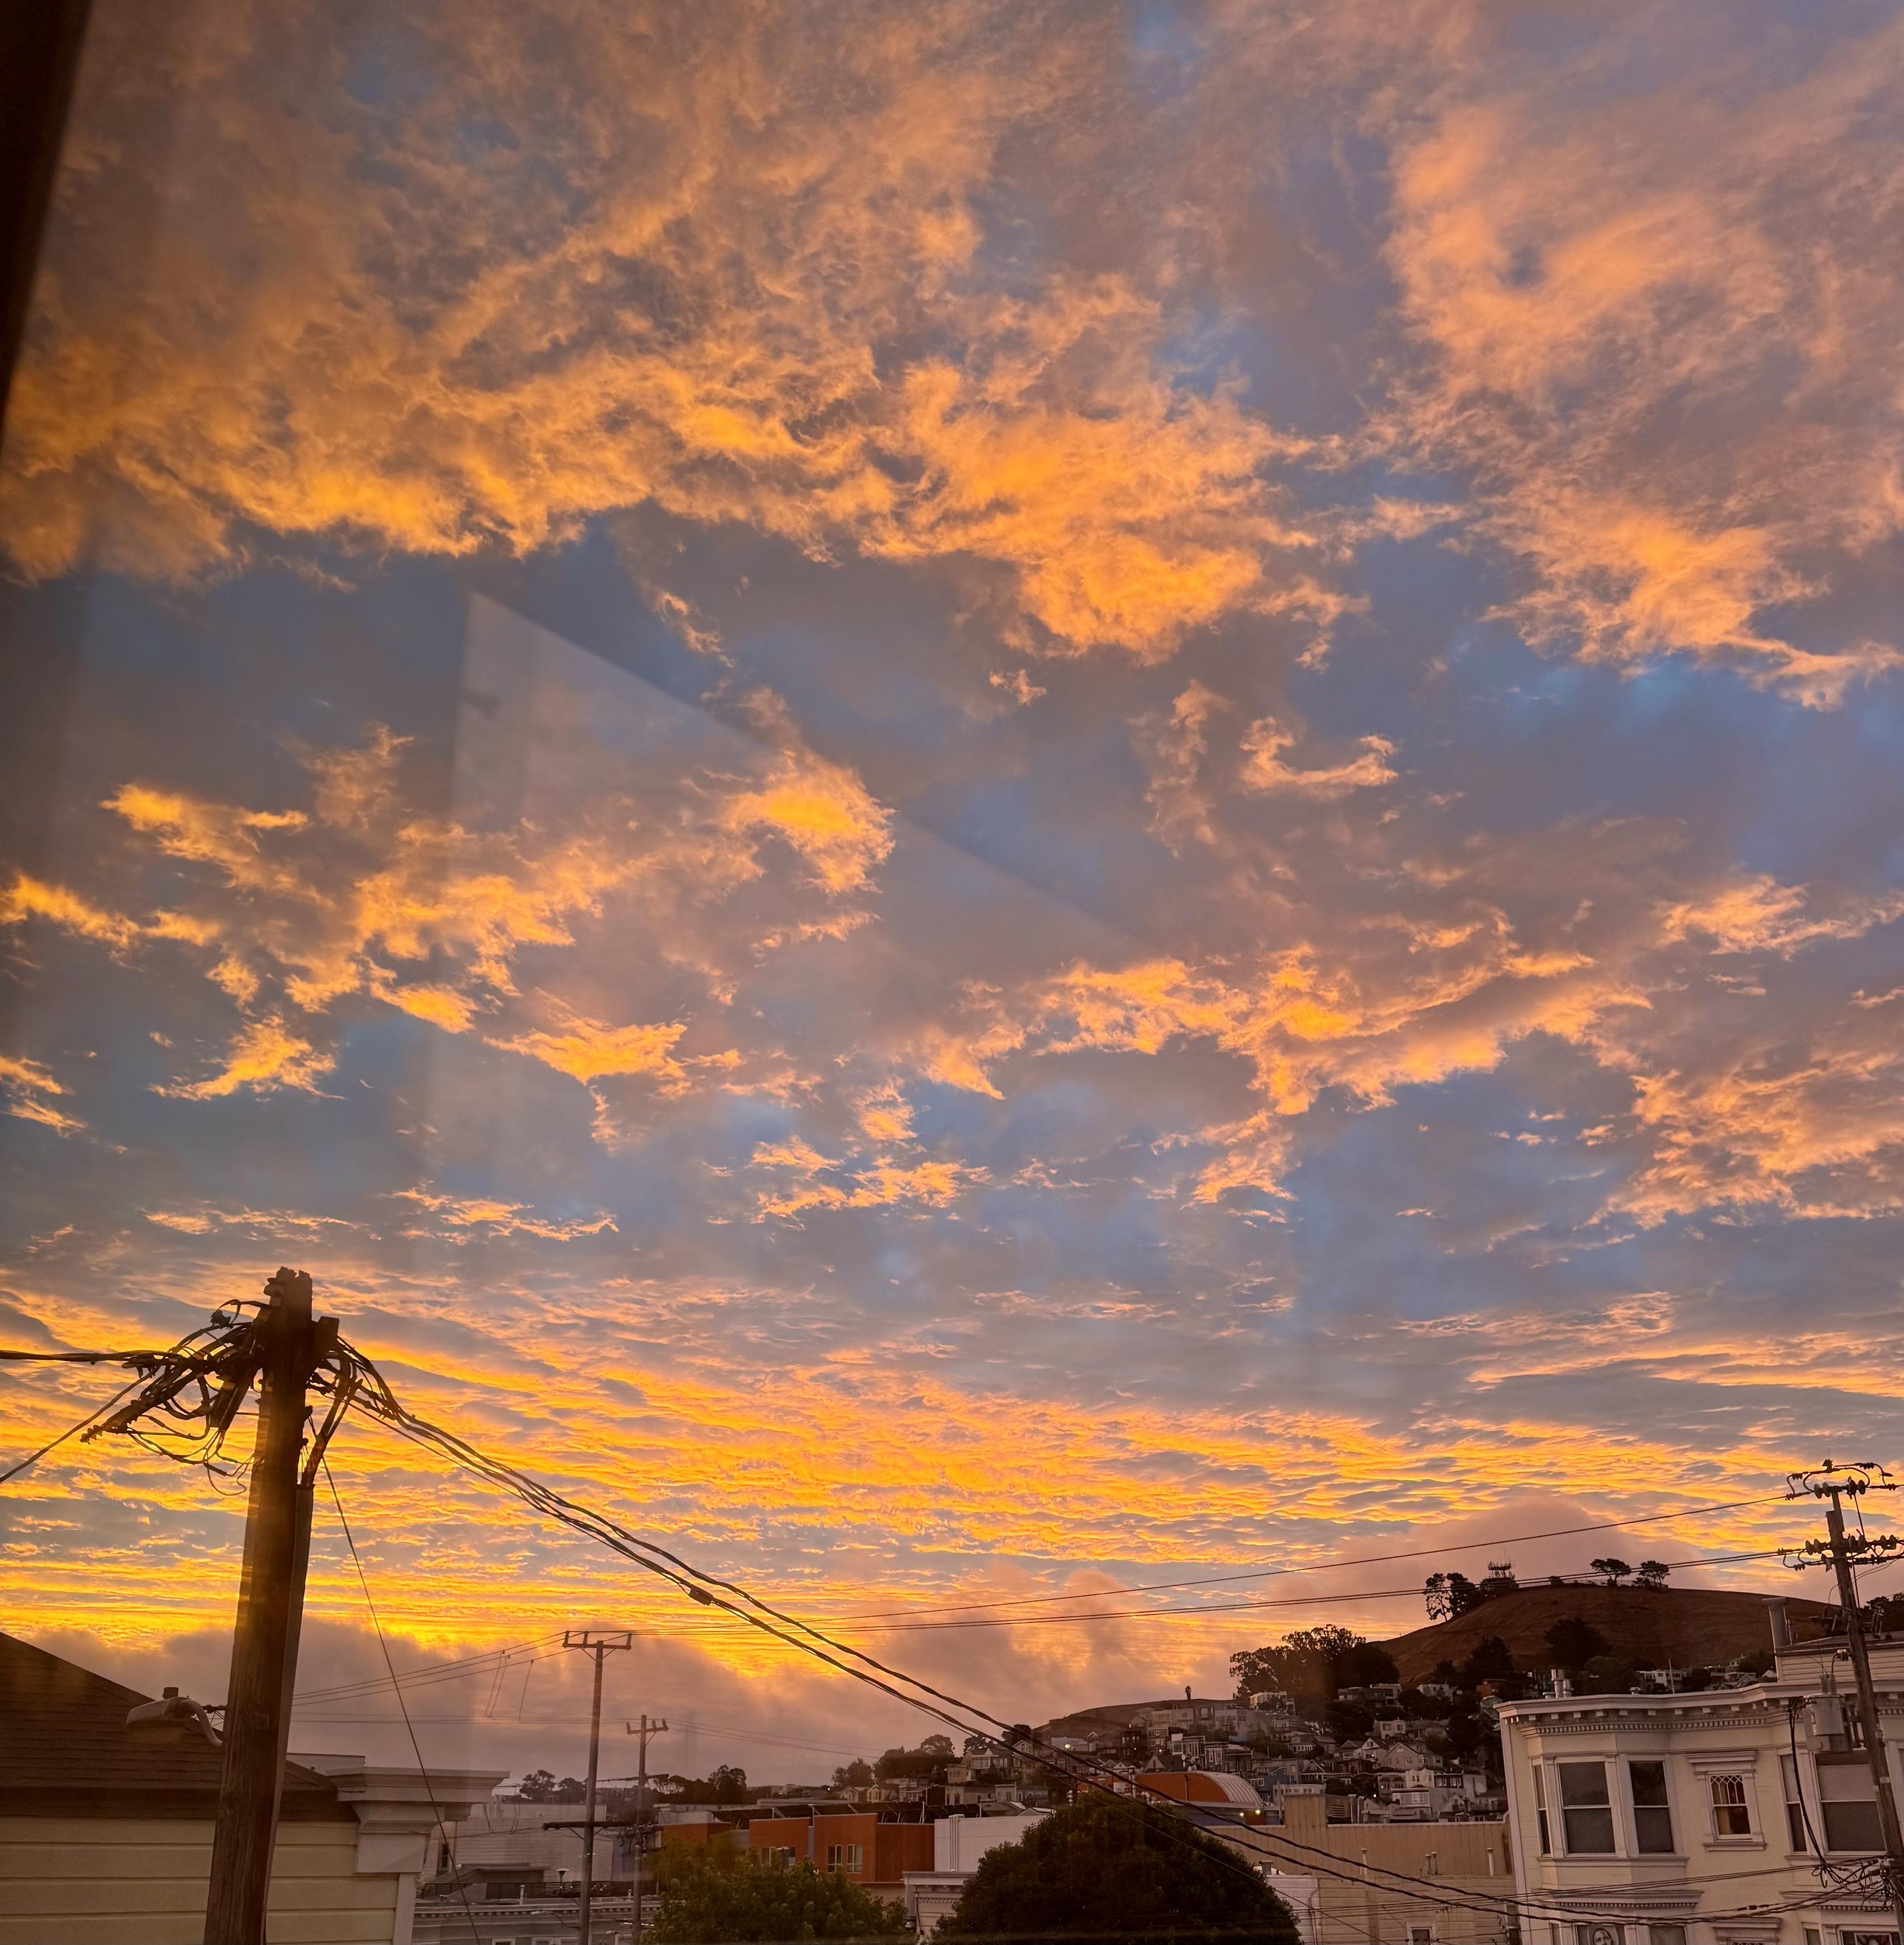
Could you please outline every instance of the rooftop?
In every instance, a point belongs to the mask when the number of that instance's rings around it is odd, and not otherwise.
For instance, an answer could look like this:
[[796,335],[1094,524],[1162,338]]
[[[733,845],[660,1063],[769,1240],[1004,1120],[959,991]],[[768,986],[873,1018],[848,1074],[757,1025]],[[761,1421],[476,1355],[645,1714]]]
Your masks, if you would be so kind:
[[[0,1772],[0,1816],[55,1815],[208,1817],[214,1813],[222,1768],[222,1751],[187,1718],[128,1726],[128,1712],[153,1699],[14,1637],[0,1633],[0,1743],[8,1758]],[[355,1820],[330,1780],[297,1763],[286,1764],[282,1815],[286,1820]]]

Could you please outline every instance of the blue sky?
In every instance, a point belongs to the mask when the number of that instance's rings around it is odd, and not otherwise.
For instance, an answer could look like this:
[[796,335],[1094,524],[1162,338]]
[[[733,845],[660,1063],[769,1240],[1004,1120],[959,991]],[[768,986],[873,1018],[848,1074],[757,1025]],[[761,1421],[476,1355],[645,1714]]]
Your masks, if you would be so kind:
[[[1897,289],[1883,217],[1898,190],[1895,10],[1472,6],[1027,10],[410,8],[399,32],[355,43],[327,11],[152,21],[107,8],[89,56],[4,461],[8,640],[75,672],[38,834],[7,862],[3,1329],[23,1345],[159,1339],[294,1261],[419,1407],[821,1613],[1084,1589],[1253,1563],[1299,1568],[1288,1598],[1360,1591],[1363,1607],[895,1637],[921,1668],[966,1675],[1009,1717],[1195,1680],[1260,1632],[1347,1611],[1379,1634],[1419,1611],[1345,1557],[1771,1493],[1787,1468],[1893,1437],[1900,1168]],[[340,1450],[387,1614],[419,1657],[627,1617],[652,1633],[630,1682],[824,1745],[842,1700],[358,1432]],[[17,1486],[5,1505],[6,1623],[132,1673],[217,1687],[237,1526],[205,1481],[95,1446]],[[333,1674],[368,1665],[355,1582],[320,1548],[311,1651]],[[1773,1507],[1654,1527],[1638,1546],[1678,1559],[1795,1537]],[[83,1377],[8,1381],[10,1443],[37,1442],[92,1394]],[[572,1732],[488,1718],[475,1696],[445,1744],[513,1762]],[[1575,1567],[1597,1544],[1525,1547],[1524,1568]]]

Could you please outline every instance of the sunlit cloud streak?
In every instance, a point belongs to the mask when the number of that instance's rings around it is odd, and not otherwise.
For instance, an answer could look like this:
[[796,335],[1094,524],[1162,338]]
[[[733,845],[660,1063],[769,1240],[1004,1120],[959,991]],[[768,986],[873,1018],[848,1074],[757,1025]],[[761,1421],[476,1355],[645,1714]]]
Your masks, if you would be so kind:
[[[1897,26],[1878,10],[1217,5],[1148,13],[990,5],[578,8],[145,10],[101,5],[1,473],[10,630],[78,671],[42,842],[0,861],[1,1337],[35,1348],[164,1341],[292,1259],[417,1408],[720,1567],[824,1613],[1067,1592],[1242,1564],[1290,1568],[1291,1609],[891,1638],[895,1652],[1037,1719],[1053,1707],[1222,1683],[1228,1650],[1306,1618],[1409,1625],[1419,1601],[1323,1607],[1346,1555],[1748,1497],[1825,1447],[1896,1446],[1904,1150],[1898,777]],[[337,1454],[387,1614],[421,1655],[612,1618],[652,1631],[645,1681],[829,1743],[842,1704],[785,1662],[360,1427]],[[222,1674],[238,1513],[202,1481],[106,1443],[69,1451],[3,1512],[0,1603],[22,1627],[52,1603],[94,1651]],[[341,1672],[371,1665],[348,1561],[319,1546],[313,1635]],[[50,1438],[98,1397],[61,1370],[8,1379],[8,1450]],[[1660,1528],[1685,1553],[1794,1538],[1779,1508]],[[1559,1543],[1524,1550],[1530,1570],[1583,1564]],[[491,1722],[467,1746],[531,1746]]]

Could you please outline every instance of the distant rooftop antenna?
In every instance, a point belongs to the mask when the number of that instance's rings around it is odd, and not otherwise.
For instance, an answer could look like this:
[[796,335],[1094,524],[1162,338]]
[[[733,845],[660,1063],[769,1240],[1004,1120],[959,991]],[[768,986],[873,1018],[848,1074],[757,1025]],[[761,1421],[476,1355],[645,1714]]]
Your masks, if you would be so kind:
[[1490,1577],[1508,1577],[1511,1576],[1513,1564],[1511,1560],[1504,1561],[1489,1561],[1488,1565]]

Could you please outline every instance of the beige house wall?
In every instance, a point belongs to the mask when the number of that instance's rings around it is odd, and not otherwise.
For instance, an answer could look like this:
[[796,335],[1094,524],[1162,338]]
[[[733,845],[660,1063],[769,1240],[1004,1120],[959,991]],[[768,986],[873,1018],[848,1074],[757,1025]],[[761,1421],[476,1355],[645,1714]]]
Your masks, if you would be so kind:
[[[1514,1897],[1515,1884],[1506,1824],[1503,1820],[1396,1824],[1327,1824],[1320,1796],[1284,1799],[1285,1826],[1249,1826],[1225,1836],[1271,1869],[1317,1880],[1318,1945],[1403,1945],[1423,1933],[1437,1945],[1505,1945],[1514,1916],[1511,1908],[1474,1910]],[[1385,1869],[1427,1881],[1419,1894],[1374,1875]]]
[[[0,1945],[201,1945],[213,1834],[209,1820],[0,1818]],[[408,1945],[411,1888],[395,1873],[357,1872],[359,1824],[354,1817],[342,1821],[282,1823],[279,1831],[268,1910],[270,1945]]]

